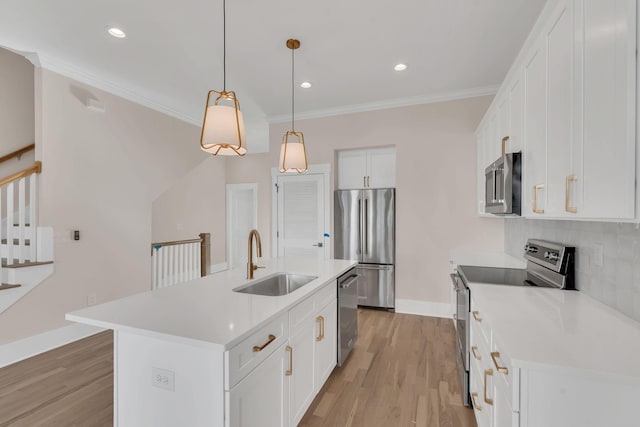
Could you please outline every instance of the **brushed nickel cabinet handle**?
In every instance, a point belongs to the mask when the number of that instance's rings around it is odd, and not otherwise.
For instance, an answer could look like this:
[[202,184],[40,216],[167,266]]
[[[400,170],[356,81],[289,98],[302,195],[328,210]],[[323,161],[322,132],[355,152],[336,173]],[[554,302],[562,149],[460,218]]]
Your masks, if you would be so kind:
[[544,189],[544,184],[538,184],[533,187],[533,198],[532,209],[534,213],[544,214],[544,209],[539,209],[538,206],[538,190]]
[[482,318],[479,317],[479,311],[472,311],[473,318],[478,322],[482,322]]
[[475,392],[471,393],[472,401],[473,408],[479,411],[482,411],[482,407],[478,404],[476,400],[478,396],[478,393]]
[[473,346],[471,347],[472,353],[473,355],[476,360],[481,360],[481,356],[478,353],[478,348],[477,346]]
[[508,368],[504,366],[499,365],[498,361],[497,360],[500,356],[500,352],[491,352],[490,354],[493,362],[498,372],[502,373],[506,375],[508,374]]
[[493,399],[488,398],[487,395],[487,377],[489,376],[493,376],[493,371],[492,369],[488,369],[484,371],[484,402],[488,404],[489,405],[493,406]]
[[287,345],[286,347],[286,351],[289,352],[289,369],[285,371],[285,376],[292,376],[293,370],[293,351],[292,347]]
[[253,348],[253,352],[259,352],[261,351],[274,341],[276,338],[276,336],[271,334],[269,334],[268,339],[267,343],[266,341],[262,346],[254,346]]
[[577,176],[575,175],[570,175],[566,177],[566,181],[565,204],[565,211],[571,213],[577,213],[577,207],[574,207],[570,206],[571,183],[577,181]]

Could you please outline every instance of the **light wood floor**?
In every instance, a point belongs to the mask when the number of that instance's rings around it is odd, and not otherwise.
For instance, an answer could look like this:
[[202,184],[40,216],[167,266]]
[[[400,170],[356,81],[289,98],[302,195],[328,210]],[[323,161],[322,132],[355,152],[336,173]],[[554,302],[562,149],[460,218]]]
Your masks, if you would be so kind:
[[100,427],[113,426],[113,335],[110,330],[0,369],[0,426],[22,427],[55,426],[68,427],[75,426]]
[[455,333],[451,320],[359,309],[359,338],[351,354],[342,368],[336,368],[300,423],[300,427],[366,427],[422,426],[427,427],[476,427],[476,422],[472,410],[463,406],[456,364]]
[[[455,336],[451,320],[397,314],[371,310],[359,310],[359,339],[344,367],[336,369],[303,418],[300,427],[379,427],[476,427],[473,411],[461,405],[460,388],[455,362]],[[111,332],[105,332],[4,368],[0,369],[0,427],[75,426],[99,427],[112,425],[113,399],[113,338]]]

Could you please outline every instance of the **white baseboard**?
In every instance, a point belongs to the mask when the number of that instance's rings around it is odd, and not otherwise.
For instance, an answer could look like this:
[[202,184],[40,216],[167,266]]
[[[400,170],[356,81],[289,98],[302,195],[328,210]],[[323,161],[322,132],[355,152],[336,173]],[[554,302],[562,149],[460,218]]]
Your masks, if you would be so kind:
[[95,334],[104,331],[104,329],[77,323],[69,325],[2,345],[0,345],[0,368],[4,367],[39,354]]
[[228,266],[226,262],[224,262],[222,263],[214,264],[210,265],[210,274],[212,274],[223,271],[228,270]]
[[396,299],[396,307],[395,309],[396,313],[419,315],[433,317],[452,318],[451,305],[447,303],[441,303],[417,300],[401,299]]

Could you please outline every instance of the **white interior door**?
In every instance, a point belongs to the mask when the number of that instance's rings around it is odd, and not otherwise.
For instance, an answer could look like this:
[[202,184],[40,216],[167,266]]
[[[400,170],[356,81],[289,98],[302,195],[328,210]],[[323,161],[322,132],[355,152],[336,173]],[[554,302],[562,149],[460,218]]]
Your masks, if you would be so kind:
[[324,173],[316,173],[310,172],[299,175],[275,175],[275,187],[277,199],[276,224],[275,234],[278,256],[300,256],[328,258],[330,253],[330,244],[328,235],[329,221],[328,171]]
[[249,232],[253,229],[257,227],[257,184],[227,184],[227,219],[226,223],[227,235],[227,264],[230,269],[242,266],[247,263],[248,239]]

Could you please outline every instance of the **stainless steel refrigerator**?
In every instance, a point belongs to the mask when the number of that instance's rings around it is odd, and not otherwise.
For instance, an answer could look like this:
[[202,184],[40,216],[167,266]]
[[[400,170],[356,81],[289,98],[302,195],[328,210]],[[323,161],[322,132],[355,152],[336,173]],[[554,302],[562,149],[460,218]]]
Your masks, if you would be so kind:
[[358,281],[358,305],[395,310],[395,189],[366,189],[364,190],[336,190],[334,200],[334,224],[335,246],[334,250],[335,258],[359,260],[357,270],[360,277]]

